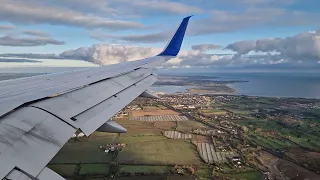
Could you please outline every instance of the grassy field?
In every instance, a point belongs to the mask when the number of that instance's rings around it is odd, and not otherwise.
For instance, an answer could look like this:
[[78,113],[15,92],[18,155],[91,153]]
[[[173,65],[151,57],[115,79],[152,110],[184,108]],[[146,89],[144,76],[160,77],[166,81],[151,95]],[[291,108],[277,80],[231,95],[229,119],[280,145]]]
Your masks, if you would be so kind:
[[231,168],[228,166],[223,166],[223,168],[222,172],[216,172],[216,171],[213,173],[214,177],[219,177],[231,179],[238,180],[262,180],[263,178],[262,174],[258,171],[249,167],[245,167],[245,169],[237,169]]
[[249,141],[251,141],[255,142],[260,145],[264,147],[270,148],[275,150],[279,150],[285,148],[295,147],[295,145],[290,143],[286,141],[279,140],[274,138],[266,138],[266,137],[250,135],[251,136],[248,136]]
[[63,176],[64,177],[68,177],[73,176],[74,171],[76,167],[76,165],[48,165],[48,169],[49,168],[54,171]]
[[[191,176],[185,176],[175,175],[167,176],[161,175],[163,176],[143,176],[127,177],[121,177],[105,178],[96,178],[92,179],[93,180],[152,180],[150,179],[155,180],[193,180],[195,179]],[[72,179],[71,179],[69,180],[74,180]],[[91,179],[89,179],[87,180],[91,180]]]
[[230,111],[236,114],[244,115],[245,116],[250,114],[250,111],[246,110],[232,109],[227,109]]
[[78,142],[69,142],[63,146],[63,147],[58,153],[52,160],[50,163],[53,164],[76,163],[109,163],[111,160],[111,155],[109,154],[104,153],[99,147],[99,146],[110,143],[118,142],[116,134],[106,133],[94,133],[93,135],[88,138],[86,137],[81,138]]
[[195,174],[195,177],[199,180],[211,180],[212,178],[212,170],[208,167],[203,167],[199,169],[198,169]]
[[[279,163],[278,168],[281,169],[282,172],[291,179],[305,179],[316,180],[320,179],[320,175],[315,173],[311,171],[296,165],[296,164],[290,162],[285,160],[280,160]],[[298,177],[300,178],[297,178]]]
[[229,175],[224,174],[224,177],[233,178],[235,178],[237,180],[244,180],[242,179],[249,180],[262,180],[263,177],[261,173],[257,171],[252,171],[254,172],[248,172],[233,174],[227,174]]
[[120,136],[119,139],[121,143],[124,143],[128,145],[139,143],[156,142],[154,141],[166,140],[167,138],[163,136],[156,136],[142,135],[139,135],[135,136]]
[[[186,164],[184,165],[193,164],[200,164],[201,162],[195,147],[189,141],[169,139],[155,141],[154,139],[150,141],[141,141],[143,137],[131,137],[130,142],[123,151],[119,153],[119,164],[155,164],[159,165],[174,164]],[[151,137],[156,138],[162,139],[164,137]]]
[[157,122],[149,122],[137,121],[125,119],[120,119],[122,120],[117,120],[117,124],[118,123],[129,131],[126,133],[120,135],[123,136],[127,136],[144,135],[161,135],[162,133],[161,134],[162,129],[156,127],[155,124]]
[[200,111],[200,112],[206,115],[222,115],[226,114],[226,112],[222,110],[216,109],[203,109],[201,110]]
[[203,124],[202,123],[190,120],[188,121],[181,121],[177,122],[177,130],[180,131],[185,132],[189,132],[193,130],[194,129],[204,129],[209,128]]
[[80,175],[108,175],[109,173],[109,165],[105,164],[82,164],[81,166]]
[[[319,132],[309,130],[311,129],[307,127],[299,127],[301,128],[293,127],[287,127],[280,124],[275,121],[259,120],[244,120],[237,123],[244,125],[245,125],[249,127],[259,128],[265,131],[268,131],[275,130],[280,136],[285,137],[301,146],[308,148],[315,151],[320,151],[320,147],[319,143],[320,139]],[[291,146],[289,145],[291,144],[284,142],[282,142],[278,140],[274,139],[274,143],[270,142],[271,144],[269,145],[274,145],[279,144],[285,147]],[[263,141],[270,141],[271,139],[267,140],[261,139]],[[274,147],[277,148],[283,148],[281,147]]]
[[159,122],[154,122],[154,127],[159,128],[157,129],[168,130],[175,130],[177,126],[177,122],[175,121],[157,121]]
[[170,170],[174,167],[170,166],[147,166],[141,165],[137,166],[131,165],[120,165],[120,171],[119,169],[120,174],[126,173],[130,173],[135,174],[133,173],[155,174],[166,174],[170,173]]
[[159,108],[151,108],[153,109],[143,110],[138,110],[130,111],[130,117],[134,117],[149,116],[168,115],[179,115],[179,113],[172,110],[166,109],[167,110],[163,110]]
[[[119,173],[148,173],[157,174],[170,173],[172,166],[176,164],[182,165],[201,165],[202,163],[195,146],[188,140],[179,140],[169,139],[163,136],[161,132],[167,129],[171,130],[179,126],[180,129],[189,130],[193,128],[206,128],[203,124],[193,121],[186,121],[176,122],[151,122],[133,121],[128,118],[118,118],[116,121],[127,129],[128,133],[119,135],[117,134],[95,132],[91,136],[70,140],[50,162],[49,167],[58,173],[66,177],[72,177],[76,168],[78,163],[82,163],[79,175],[98,175],[105,176],[109,175],[110,162],[112,161],[112,154],[104,153],[99,146],[111,143],[123,143],[127,145],[118,155]],[[166,179],[179,180],[182,176],[152,176],[152,179]],[[191,177],[185,176],[181,179],[194,179]],[[131,179],[135,179],[133,176]]]

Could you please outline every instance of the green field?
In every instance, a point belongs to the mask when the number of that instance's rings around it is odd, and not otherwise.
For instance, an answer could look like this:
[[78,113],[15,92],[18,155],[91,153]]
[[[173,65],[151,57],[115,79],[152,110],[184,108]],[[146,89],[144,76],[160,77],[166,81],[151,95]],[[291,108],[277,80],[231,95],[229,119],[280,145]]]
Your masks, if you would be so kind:
[[252,171],[254,172],[247,172],[235,174],[231,174],[225,175],[224,173],[224,177],[235,178],[238,180],[244,180],[242,179],[249,180],[262,180],[263,177],[261,173],[257,171]]
[[133,174],[137,173],[140,174],[169,174],[171,169],[174,167],[170,166],[147,166],[141,165],[137,166],[131,165],[120,165],[119,170],[121,175],[122,174],[130,173]]
[[49,168],[54,171],[58,173],[59,174],[64,177],[68,177],[73,176],[74,171],[76,167],[76,165],[48,165],[48,169]]
[[262,180],[263,177],[261,173],[258,171],[249,167],[245,167],[245,171],[243,168],[242,170],[238,169],[230,169],[229,167],[225,166],[223,168],[223,172],[215,172],[213,173],[214,177],[219,177],[237,180]]
[[218,109],[204,109],[200,110],[201,112],[202,113],[212,115],[221,115],[227,113],[225,111]]
[[[81,168],[79,174],[82,175],[108,175],[109,173],[109,166],[106,164],[81,164]],[[58,165],[48,165],[49,168],[56,172],[64,177],[70,177],[74,175],[74,170],[75,170],[77,166],[76,164],[72,165],[66,165],[60,164]]]
[[203,124],[202,123],[190,120],[188,121],[178,121],[177,124],[177,131],[186,132],[190,132],[194,129],[204,129],[209,128]]
[[[292,141],[302,146],[313,150],[318,151],[320,150],[320,146],[318,142],[320,141],[320,135],[319,131],[316,131],[316,129],[312,130],[308,127],[300,126],[302,127],[287,127],[276,122],[277,121],[257,120],[245,120],[237,122],[240,123],[238,124],[249,126],[247,127],[252,127],[255,129],[259,128],[262,130],[266,131],[275,130],[281,136],[287,138]],[[260,140],[261,144],[266,142],[272,148],[281,148],[290,147],[294,145],[295,144],[292,144],[275,139],[270,139],[264,140],[266,139],[261,137]],[[284,147],[279,147],[278,145],[282,146]],[[273,141],[274,143],[270,142]],[[253,140],[255,139],[250,139]]]
[[212,178],[212,169],[211,169],[208,167],[203,167],[199,169],[198,169],[194,175],[198,180],[211,180]]
[[288,142],[279,140],[274,138],[268,138],[260,136],[256,136],[252,135],[250,136],[248,136],[248,140],[254,142],[255,142],[259,145],[276,150],[284,149],[285,148],[295,147],[295,145]]
[[181,140],[168,139],[155,141],[143,141],[139,142],[142,137],[133,137],[129,138],[136,143],[131,143],[126,146],[124,150],[119,153],[119,164],[153,164],[162,165],[171,164],[169,165],[176,164],[182,164],[186,165],[191,164],[200,164],[201,162],[195,147],[191,143],[187,141]]
[[109,137],[106,133],[106,136],[102,136],[96,137],[85,138],[85,140],[81,140],[78,142],[69,142],[63,146],[63,147],[58,153],[52,160],[50,163],[53,164],[76,163],[107,163],[111,161],[111,155],[109,154],[104,153],[99,147],[99,146],[110,143],[117,142],[113,137],[115,137],[113,135]]
[[121,136],[119,137],[119,141],[122,143],[129,144],[127,145],[138,143],[144,143],[156,141],[162,140],[166,140],[167,138],[163,136],[159,136],[149,135],[142,134],[144,135],[127,136]]
[[251,112],[247,110],[232,109],[227,109],[230,111],[234,113],[235,114],[245,115],[245,116],[250,114]]
[[109,165],[105,164],[82,164],[81,166],[80,175],[108,175],[109,173]]
[[128,130],[127,133],[121,134],[121,138],[123,136],[129,136],[153,135],[159,135],[163,134],[160,132],[163,131],[159,128],[153,126],[155,122],[134,121],[132,120],[120,119],[122,120],[117,120],[117,123],[124,127]]
[[[173,175],[165,176],[167,175],[162,175],[160,176],[142,176],[124,177],[120,177],[106,178],[102,178],[86,179],[89,180],[193,180],[195,179],[191,176],[187,176]],[[69,179],[72,180],[74,179]]]

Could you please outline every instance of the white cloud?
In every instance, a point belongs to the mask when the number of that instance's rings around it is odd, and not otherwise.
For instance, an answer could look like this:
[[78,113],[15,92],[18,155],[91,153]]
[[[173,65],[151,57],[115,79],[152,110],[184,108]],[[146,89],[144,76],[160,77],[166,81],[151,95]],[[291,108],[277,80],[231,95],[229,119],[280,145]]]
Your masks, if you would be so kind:
[[[100,44],[89,47],[84,47],[73,50],[66,51],[60,54],[58,58],[76,59],[83,60],[97,64],[103,65],[120,63],[121,62],[126,62],[145,58],[154,56],[160,53],[163,50],[160,48],[152,48],[133,46],[120,45],[110,44]],[[207,54],[203,53],[198,50],[181,50],[178,56],[165,63],[162,67],[169,67],[171,68],[176,67],[199,66],[222,65],[231,63],[232,59],[232,55],[222,56],[211,54]]]
[[42,46],[51,44],[52,45],[61,45],[66,44],[62,41],[60,41],[50,38],[45,38],[41,37],[33,38],[24,38],[9,36],[2,36],[4,37],[0,37],[0,46]]
[[223,0],[223,2],[228,3],[236,4],[253,5],[274,5],[289,4],[293,4],[298,1],[296,0],[284,0],[278,1],[280,0]]
[[250,41],[241,41],[235,42],[226,46],[225,49],[228,49],[236,52],[240,54],[246,54],[250,52],[256,45],[256,41],[252,41],[248,40]]
[[48,33],[36,30],[27,30],[23,32],[23,34],[31,36],[42,37],[47,37],[50,35]]
[[33,24],[37,23],[46,24],[61,25],[76,26],[90,28],[102,28],[114,30],[132,29],[141,28],[144,26],[140,23],[120,20],[112,20],[96,15],[68,9],[63,6],[58,7],[50,5],[45,5],[44,2],[50,3],[50,1],[39,2],[37,1],[2,0],[0,0],[0,20],[18,23],[29,24]]
[[201,8],[196,6],[189,5],[185,2],[176,2],[168,0],[93,0],[95,1],[87,0],[65,0],[59,3],[67,6],[76,7],[80,9],[86,8],[86,9],[90,8],[94,11],[102,12],[105,13],[109,13],[113,16],[117,17],[126,16],[132,17],[133,16],[137,16],[153,14],[157,13],[174,14],[190,14],[201,13],[205,11]]
[[[283,38],[276,38],[241,41],[227,45],[226,48],[238,53],[234,55],[225,55],[209,54],[205,53],[205,50],[219,47],[213,44],[201,45],[194,45],[192,50],[182,50],[177,57],[166,63],[164,67],[203,66],[201,67],[216,66],[241,65],[259,64],[264,65],[270,65],[292,63],[302,64],[305,63],[313,63],[319,61],[320,57],[320,39],[316,38],[316,32],[307,32],[305,33],[300,33],[291,37]],[[135,60],[153,56],[162,51],[158,48],[150,48],[133,46],[115,45],[105,45],[101,44],[86,48],[80,48],[76,50],[66,51],[59,56],[62,57],[80,59],[99,64],[111,64]]]
[[[235,54],[208,54],[205,50],[218,47],[217,45],[211,44],[205,44],[193,45],[191,50],[181,50],[178,56],[164,64],[163,67],[169,68],[184,67],[230,67],[259,65],[260,69],[262,65],[282,65],[280,67],[288,66],[293,64],[301,66],[311,66],[320,60],[320,39],[316,37],[316,31],[312,31],[298,34],[290,37],[282,38],[275,38],[252,40],[235,42],[226,46],[226,48],[237,53]],[[137,60],[156,55],[162,51],[162,48],[154,48],[123,45],[109,44],[99,44],[89,47],[83,47],[73,50],[69,50],[57,55],[47,54],[41,55],[33,54],[21,55],[17,54],[11,55],[5,55],[5,57],[15,56],[16,57],[32,57],[37,58],[46,57],[50,57],[58,59],[70,59],[81,60],[104,65]]]
[[305,32],[289,37],[283,38],[279,38],[261,39],[249,41],[241,41],[230,44],[225,47],[238,53],[238,57],[242,55],[247,54],[252,51],[257,52],[261,52],[266,53],[275,52],[278,54],[274,55],[269,54],[268,57],[274,56],[282,59],[283,58],[287,60],[296,61],[314,61],[320,59],[320,40],[317,36],[315,32]]
[[194,50],[198,50],[202,52],[204,52],[210,50],[218,49],[222,48],[222,46],[213,44],[201,44],[197,45],[194,45],[190,47]]
[[131,6],[131,10],[137,9],[136,10],[138,11],[151,13],[155,11],[167,13],[178,14],[184,14],[197,13],[201,13],[204,11],[200,8],[195,6],[188,5],[185,3],[176,2],[164,0],[114,0],[118,3],[120,2],[124,4],[123,5],[127,6]]
[[142,59],[144,58],[153,56],[161,52],[161,49],[132,46],[119,45],[107,44],[98,44],[90,47],[84,47],[73,50],[66,51],[60,54],[60,57],[72,59],[79,59],[91,62],[97,64],[102,64],[104,65],[109,64],[113,64],[135,60]]
[[261,27],[270,26],[288,26],[286,27],[295,26],[312,25],[316,26],[320,24],[317,17],[319,17],[320,13],[316,13],[299,11],[291,11],[284,8],[274,7],[246,7],[245,9],[237,11],[223,10],[216,10],[218,9],[211,10],[208,18],[199,19],[191,22],[189,33],[193,35],[197,35],[219,33],[231,32],[240,30],[245,29]]
[[15,26],[11,25],[0,25],[0,31],[4,31],[11,30],[15,28]]
[[169,32],[150,33],[148,34],[140,34],[122,35],[116,35],[108,34],[97,32],[91,32],[91,33],[90,37],[97,40],[101,41],[110,40],[117,42],[136,43],[151,43],[167,41],[170,36],[173,33]]

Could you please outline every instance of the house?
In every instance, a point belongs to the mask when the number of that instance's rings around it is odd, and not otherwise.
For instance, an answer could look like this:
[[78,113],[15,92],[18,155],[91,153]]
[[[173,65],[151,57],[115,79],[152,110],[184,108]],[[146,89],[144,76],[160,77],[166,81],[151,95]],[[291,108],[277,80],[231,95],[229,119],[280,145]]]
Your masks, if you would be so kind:
[[81,132],[81,133],[78,134],[77,137],[81,137],[85,136],[85,134]]

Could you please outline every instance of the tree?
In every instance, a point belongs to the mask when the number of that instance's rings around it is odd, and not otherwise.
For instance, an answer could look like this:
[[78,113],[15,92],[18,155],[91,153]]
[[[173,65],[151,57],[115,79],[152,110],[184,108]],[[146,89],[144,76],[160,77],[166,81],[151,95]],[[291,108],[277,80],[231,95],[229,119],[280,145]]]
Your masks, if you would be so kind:
[[193,175],[195,172],[194,168],[191,166],[190,165],[187,169],[187,171],[191,174],[189,175]]
[[110,161],[110,170],[109,175],[112,176],[116,175],[118,172],[118,168],[119,170],[118,164],[116,162],[112,161],[111,163]]
[[249,129],[245,126],[242,126],[241,128],[244,133],[247,134],[248,130]]
[[81,161],[80,164],[79,162],[73,172],[73,177],[74,175],[75,180],[81,180],[82,178],[80,175],[81,165]]

